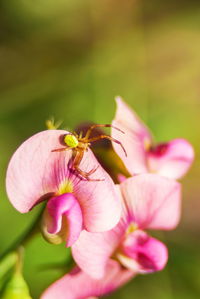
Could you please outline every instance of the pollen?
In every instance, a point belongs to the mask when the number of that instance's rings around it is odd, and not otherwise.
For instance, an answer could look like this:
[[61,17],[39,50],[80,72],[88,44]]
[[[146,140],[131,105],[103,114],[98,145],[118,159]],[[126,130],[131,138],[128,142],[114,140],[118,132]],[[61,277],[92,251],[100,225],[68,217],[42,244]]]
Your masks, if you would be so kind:
[[64,138],[64,141],[67,146],[71,148],[73,148],[77,147],[79,142],[76,136],[75,136],[71,134],[67,134]]

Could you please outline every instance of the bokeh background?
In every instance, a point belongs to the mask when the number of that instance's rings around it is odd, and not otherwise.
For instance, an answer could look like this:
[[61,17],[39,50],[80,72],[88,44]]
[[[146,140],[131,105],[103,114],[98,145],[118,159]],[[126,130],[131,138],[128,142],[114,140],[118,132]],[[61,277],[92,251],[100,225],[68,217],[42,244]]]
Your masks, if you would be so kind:
[[[6,168],[11,155],[20,143],[32,134],[44,129],[45,120],[51,116],[62,120],[65,127],[71,129],[84,120],[99,123],[111,123],[115,110],[114,96],[121,95],[140,115],[145,122],[149,125],[158,141],[164,141],[178,137],[187,138],[195,147],[196,161],[187,177],[183,179],[183,214],[181,223],[175,231],[157,235],[168,244],[170,256],[166,269],[160,273],[138,277],[108,298],[191,299],[200,298],[200,182],[199,140],[200,102],[200,1],[170,0],[166,1],[158,0],[103,0],[99,1],[89,0],[0,0],[0,7],[0,178],[1,182],[0,195],[0,252],[4,251],[15,238],[30,224],[37,213],[37,208],[27,215],[20,215],[9,203],[6,196],[4,184]],[[33,298],[37,299],[42,290],[62,274],[58,266],[66,260],[66,251],[63,245],[56,246],[48,244],[38,235],[27,247],[25,259],[25,276],[30,286]]]

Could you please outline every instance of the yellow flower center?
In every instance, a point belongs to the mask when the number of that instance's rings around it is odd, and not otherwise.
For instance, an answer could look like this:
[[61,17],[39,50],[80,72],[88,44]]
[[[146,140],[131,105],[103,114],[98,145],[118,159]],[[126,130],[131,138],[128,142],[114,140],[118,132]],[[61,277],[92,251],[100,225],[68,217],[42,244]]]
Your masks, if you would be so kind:
[[67,193],[72,193],[73,191],[73,185],[71,181],[69,180],[65,180],[61,182],[58,188],[58,195],[61,195]]
[[138,229],[138,227],[136,223],[132,222],[128,227],[126,231],[126,236],[134,232],[134,231]]

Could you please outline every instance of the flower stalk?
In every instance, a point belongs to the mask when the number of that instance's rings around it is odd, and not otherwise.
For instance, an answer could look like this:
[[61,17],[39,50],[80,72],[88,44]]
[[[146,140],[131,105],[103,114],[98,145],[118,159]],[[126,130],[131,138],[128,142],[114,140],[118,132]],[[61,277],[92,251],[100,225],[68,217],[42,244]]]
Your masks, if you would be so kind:
[[[0,259],[1,263],[5,264],[6,266],[7,262],[5,261],[14,261],[14,256],[16,255],[15,251],[19,249],[18,248],[22,246],[25,247],[30,240],[39,232],[40,232],[40,221],[44,210],[44,206],[43,205],[40,211],[34,220],[31,224],[11,245],[0,255]],[[1,272],[2,268],[0,266],[0,279],[1,277]]]

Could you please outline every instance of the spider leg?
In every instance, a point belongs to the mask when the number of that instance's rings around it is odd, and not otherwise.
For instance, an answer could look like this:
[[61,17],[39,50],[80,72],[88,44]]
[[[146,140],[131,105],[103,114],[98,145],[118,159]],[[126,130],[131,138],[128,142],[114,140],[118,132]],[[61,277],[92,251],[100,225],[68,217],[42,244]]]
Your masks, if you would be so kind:
[[90,139],[88,139],[88,142],[93,142],[97,141],[101,139],[107,139],[116,143],[120,145],[124,152],[127,157],[127,153],[124,147],[121,142],[110,136],[106,135],[101,135]]
[[[75,135],[78,139],[79,137],[79,135],[74,131],[72,132],[74,136]],[[82,133],[82,132],[81,131],[81,133]]]
[[91,126],[86,133],[85,137],[84,138],[84,139],[88,139],[89,138],[91,134],[93,129],[100,127],[111,127],[119,131],[124,134],[124,132],[120,129],[110,124],[95,124]]
[[88,177],[85,179],[88,181],[95,181],[98,182],[106,180],[104,179],[92,179]]
[[84,154],[84,150],[77,150],[74,159],[72,163],[72,166],[77,173],[82,177],[88,181],[101,181],[105,179],[92,179],[88,177],[95,172],[97,170],[98,166],[97,167],[90,170],[89,172],[84,172],[86,171],[81,170],[79,166],[82,160]]
[[51,152],[57,152],[66,151],[72,149],[69,147],[64,147],[66,148],[61,148],[52,150]]
[[91,169],[88,173],[89,176],[92,174],[98,169],[99,165],[98,166]]

